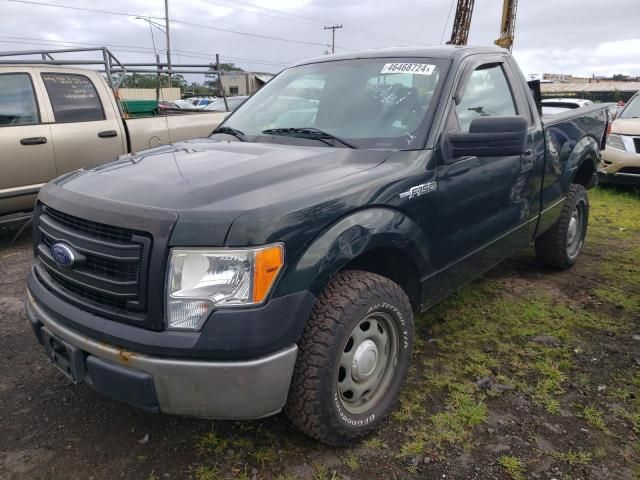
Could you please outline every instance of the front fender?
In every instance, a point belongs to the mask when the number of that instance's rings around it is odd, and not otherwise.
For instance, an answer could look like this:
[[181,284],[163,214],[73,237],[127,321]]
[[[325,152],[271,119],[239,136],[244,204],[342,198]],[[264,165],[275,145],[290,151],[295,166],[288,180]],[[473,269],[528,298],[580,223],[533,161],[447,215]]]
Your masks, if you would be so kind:
[[316,296],[333,276],[352,260],[366,252],[379,248],[394,248],[402,251],[412,260],[422,279],[430,272],[431,267],[429,241],[418,225],[411,219],[399,211],[383,207],[360,210],[342,218],[318,235],[294,264],[288,268],[277,289],[277,296],[285,295],[302,290],[310,290]]

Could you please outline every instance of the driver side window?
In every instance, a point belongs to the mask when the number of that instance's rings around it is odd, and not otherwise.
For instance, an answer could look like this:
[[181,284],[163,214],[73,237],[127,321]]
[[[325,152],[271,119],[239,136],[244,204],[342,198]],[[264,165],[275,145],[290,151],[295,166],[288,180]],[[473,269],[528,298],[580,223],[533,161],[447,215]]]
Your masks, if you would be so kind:
[[485,116],[505,116],[516,115],[515,103],[502,67],[495,64],[479,66],[469,78],[460,104],[455,107],[461,132],[468,132],[473,119]]

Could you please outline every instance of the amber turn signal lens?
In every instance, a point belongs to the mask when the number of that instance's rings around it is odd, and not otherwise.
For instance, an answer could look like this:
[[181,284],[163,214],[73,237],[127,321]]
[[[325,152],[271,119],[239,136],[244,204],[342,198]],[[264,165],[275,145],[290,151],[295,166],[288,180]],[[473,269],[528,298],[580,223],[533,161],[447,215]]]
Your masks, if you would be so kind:
[[253,284],[253,303],[261,303],[266,297],[278,274],[284,263],[284,253],[282,245],[274,245],[261,250],[257,251],[255,255],[255,266]]

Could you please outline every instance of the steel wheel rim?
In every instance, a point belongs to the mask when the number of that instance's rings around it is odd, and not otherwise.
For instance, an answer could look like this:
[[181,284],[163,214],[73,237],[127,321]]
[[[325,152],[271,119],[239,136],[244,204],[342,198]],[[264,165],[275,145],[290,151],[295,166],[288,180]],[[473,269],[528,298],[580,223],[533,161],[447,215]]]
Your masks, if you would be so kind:
[[338,396],[343,409],[352,414],[361,414],[366,412],[376,405],[385,393],[391,383],[396,367],[399,348],[399,338],[397,329],[390,316],[382,312],[375,312],[368,315],[358,322],[350,334],[342,350],[339,365],[337,383]]
[[567,235],[567,253],[570,259],[576,258],[582,246],[583,240],[583,231],[584,215],[582,203],[578,203],[573,210],[569,223]]

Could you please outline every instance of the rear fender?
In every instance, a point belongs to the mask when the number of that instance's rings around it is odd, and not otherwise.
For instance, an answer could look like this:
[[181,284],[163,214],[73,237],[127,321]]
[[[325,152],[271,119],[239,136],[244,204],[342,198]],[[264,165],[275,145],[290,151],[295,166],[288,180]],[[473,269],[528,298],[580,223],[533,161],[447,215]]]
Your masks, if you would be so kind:
[[361,210],[341,219],[318,235],[295,264],[288,268],[277,289],[277,296],[285,295],[302,290],[310,290],[316,297],[333,276],[352,260],[365,253],[378,248],[392,248],[400,250],[413,261],[422,279],[430,272],[429,242],[426,236],[415,222],[401,212],[387,208],[370,208]]
[[562,191],[566,193],[571,183],[573,183],[577,173],[586,162],[590,163],[589,167],[595,173],[599,156],[599,142],[593,137],[589,136],[585,136],[574,146],[567,160],[566,166],[561,179],[562,185]]

